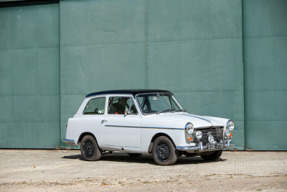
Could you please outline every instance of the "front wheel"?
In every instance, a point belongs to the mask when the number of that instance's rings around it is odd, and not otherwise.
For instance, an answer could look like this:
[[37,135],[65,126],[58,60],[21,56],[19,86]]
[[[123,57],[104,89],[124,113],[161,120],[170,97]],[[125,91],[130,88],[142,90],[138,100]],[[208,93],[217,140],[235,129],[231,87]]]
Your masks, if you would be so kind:
[[172,142],[168,138],[164,136],[159,136],[154,142],[152,153],[154,161],[159,165],[164,165],[162,166],[170,165],[174,164],[177,160],[177,152]]
[[221,157],[222,151],[221,149],[220,151],[208,152],[200,154],[201,158],[203,158],[205,160],[210,161],[214,161],[218,159],[219,159],[220,155]]
[[101,157],[101,151],[99,149],[96,141],[95,138],[89,135],[85,135],[87,136],[84,136],[81,142],[81,154],[84,160],[91,161],[95,161],[100,159]]

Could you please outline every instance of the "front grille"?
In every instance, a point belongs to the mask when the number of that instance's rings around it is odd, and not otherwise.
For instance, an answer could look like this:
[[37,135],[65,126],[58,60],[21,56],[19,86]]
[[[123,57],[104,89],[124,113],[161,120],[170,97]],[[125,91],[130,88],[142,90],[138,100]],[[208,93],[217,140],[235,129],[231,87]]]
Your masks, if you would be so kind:
[[195,129],[193,137],[195,142],[198,142],[199,141],[195,136],[196,131],[201,131],[202,133],[202,138],[199,140],[202,141],[203,145],[207,145],[205,144],[209,143],[208,138],[209,135],[212,135],[213,136],[215,141],[218,143],[222,142],[223,138],[223,127],[212,127],[208,128],[199,128]]

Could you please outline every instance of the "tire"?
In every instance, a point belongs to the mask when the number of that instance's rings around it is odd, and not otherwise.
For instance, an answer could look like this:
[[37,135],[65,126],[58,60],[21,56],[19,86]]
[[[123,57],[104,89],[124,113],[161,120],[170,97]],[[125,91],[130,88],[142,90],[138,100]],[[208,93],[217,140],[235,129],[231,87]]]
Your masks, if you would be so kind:
[[164,136],[159,136],[154,142],[152,152],[153,158],[156,164],[164,166],[174,164],[177,160],[177,152],[172,142],[168,138]]
[[222,152],[222,150],[219,151],[209,152],[201,154],[200,153],[201,158],[202,158],[207,161],[216,161],[221,156]]
[[83,159],[87,161],[95,161],[100,159],[101,157],[101,153],[100,149],[99,149],[96,141],[95,138],[90,135],[85,135],[81,141],[81,147],[80,145],[81,150],[81,154]]
[[127,154],[131,157],[139,157],[143,154],[137,153],[129,153]]

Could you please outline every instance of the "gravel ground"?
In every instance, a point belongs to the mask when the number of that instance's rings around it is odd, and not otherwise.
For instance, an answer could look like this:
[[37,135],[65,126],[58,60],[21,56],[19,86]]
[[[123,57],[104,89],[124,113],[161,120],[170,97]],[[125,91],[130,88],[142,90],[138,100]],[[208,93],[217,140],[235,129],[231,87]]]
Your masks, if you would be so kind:
[[88,162],[81,159],[79,150],[0,150],[0,191],[90,191],[193,191],[271,191],[287,191],[287,152],[224,152],[220,159],[215,162],[209,162],[203,161],[200,157],[180,158],[175,166],[159,166],[154,163],[151,156],[146,155],[136,158],[132,158],[125,154],[112,154],[104,155],[100,161]]

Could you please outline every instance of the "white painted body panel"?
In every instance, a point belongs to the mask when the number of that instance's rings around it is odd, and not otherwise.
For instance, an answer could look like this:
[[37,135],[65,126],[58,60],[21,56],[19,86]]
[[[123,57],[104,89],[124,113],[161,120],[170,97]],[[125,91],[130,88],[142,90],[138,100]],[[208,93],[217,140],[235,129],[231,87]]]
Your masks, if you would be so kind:
[[193,143],[187,144],[185,137],[185,127],[188,122],[191,122],[195,128],[207,128],[213,126],[222,126],[225,130],[228,119],[195,115],[184,112],[171,112],[147,115],[142,115],[135,99],[130,95],[111,95],[114,96],[131,96],[134,100],[138,113],[137,115],[123,115],[107,114],[107,107],[108,99],[106,99],[106,103],[105,114],[101,115],[83,115],[82,113],[88,101],[93,98],[100,97],[108,97],[108,95],[101,96],[89,97],[84,100],[78,111],[72,119],[71,117],[68,121],[66,133],[66,139],[72,141],[75,145],[79,144],[79,139],[82,133],[90,133],[94,135],[98,143],[99,148],[103,150],[132,152],[143,153],[147,153],[153,137],[157,134],[162,133],[170,137],[175,146],[187,147],[196,145]]

